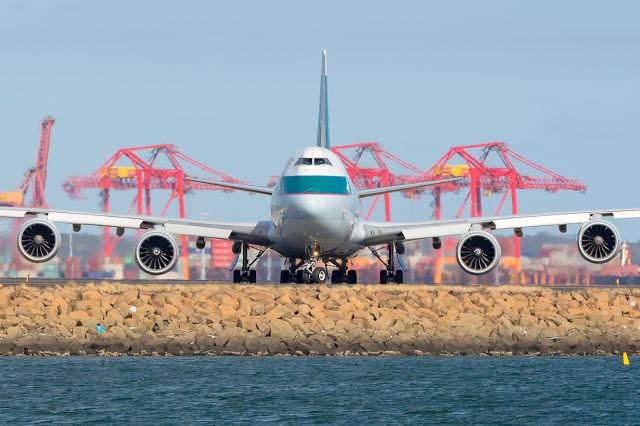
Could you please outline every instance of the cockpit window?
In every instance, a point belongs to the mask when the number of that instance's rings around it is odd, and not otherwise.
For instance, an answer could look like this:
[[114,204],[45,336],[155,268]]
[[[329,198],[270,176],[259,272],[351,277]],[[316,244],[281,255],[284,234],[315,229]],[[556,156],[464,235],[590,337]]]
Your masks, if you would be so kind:
[[295,166],[302,165],[312,165],[313,163],[313,159],[311,158],[300,158],[296,161]]
[[332,166],[332,164],[328,158],[300,158],[296,161],[295,166],[302,165],[327,165]]
[[317,165],[327,165],[331,166],[332,164],[329,160],[328,158],[315,158],[314,160],[314,164]]

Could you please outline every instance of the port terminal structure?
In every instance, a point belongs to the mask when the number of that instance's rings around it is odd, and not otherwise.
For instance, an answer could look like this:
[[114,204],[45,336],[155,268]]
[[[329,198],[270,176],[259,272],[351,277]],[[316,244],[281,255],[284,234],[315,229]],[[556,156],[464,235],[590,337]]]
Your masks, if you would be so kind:
[[[196,191],[220,190],[226,192],[233,192],[229,189],[191,181],[187,178],[195,178],[240,183],[244,182],[211,168],[179,151],[174,145],[168,144],[146,146],[120,149],[99,167],[89,176],[77,176],[67,177],[63,184],[64,191],[73,199],[84,199],[83,189],[96,189],[100,190],[102,212],[109,212],[111,208],[110,199],[112,190],[120,191],[135,190],[135,195],[129,209],[129,213],[151,216],[153,214],[151,204],[151,190],[168,190],[170,194],[160,214],[163,217],[176,199],[180,218],[186,218],[185,196]],[[111,258],[117,242],[112,236],[109,228],[105,227],[103,233],[103,247],[105,260]],[[183,279],[189,279],[188,241],[186,236],[182,236]],[[168,162],[168,166],[160,165]]]
[[47,116],[41,120],[40,127],[40,135],[39,148],[37,154],[36,164],[27,170],[16,190],[7,192],[0,192],[0,205],[13,207],[24,206],[30,192],[31,197],[30,207],[42,208],[47,207],[45,192],[49,152],[50,151],[51,133],[55,120],[52,116]]
[[[505,204],[511,204],[510,214],[518,214],[518,191],[526,189],[539,189],[549,192],[565,190],[584,192],[587,188],[581,181],[567,178],[544,167],[511,150],[505,142],[498,142],[452,147],[431,167],[425,171],[394,155],[374,141],[356,144],[332,147],[333,151],[341,158],[357,188],[368,188],[452,177],[462,177],[460,181],[439,186],[433,190],[415,189],[402,193],[407,198],[421,198],[427,190],[432,194],[433,219],[441,219],[444,194],[467,192],[455,216],[460,217],[466,212],[473,217],[484,215],[483,198],[500,194],[500,201],[494,215],[500,215]],[[173,202],[177,201],[180,218],[186,216],[185,195],[200,190],[221,190],[230,193],[229,189],[188,181],[188,177],[236,182],[240,181],[189,157],[170,144],[162,144],[120,149],[89,176],[68,177],[63,183],[64,190],[73,198],[84,198],[84,189],[99,189],[102,211],[110,212],[112,190],[132,190],[136,193],[129,209],[130,213],[151,215],[151,190],[169,190],[170,194],[160,214],[164,216]],[[0,192],[0,205],[17,206],[47,207],[45,191],[52,128],[56,120],[49,116],[41,120],[39,148],[35,165],[27,170],[15,191]],[[106,228],[103,235],[103,255],[105,259],[111,258],[117,241]],[[436,251],[434,282],[439,283],[444,262],[443,250]],[[516,234],[513,245],[515,261],[511,268],[520,271],[520,238]],[[184,279],[189,277],[187,239],[182,238],[182,245]],[[391,200],[388,194],[383,196],[384,216],[387,221],[391,220]],[[381,198],[376,196],[368,208],[366,219],[370,218]],[[270,184],[275,184],[276,179],[272,178]]]
[[[463,178],[458,181],[439,185],[433,189],[414,189],[403,193],[406,198],[420,198],[427,190],[433,195],[433,218],[440,221],[442,212],[442,198],[445,193],[467,192],[465,197],[455,216],[460,219],[466,210],[471,217],[484,216],[482,198],[499,194],[501,197],[494,215],[500,215],[508,198],[510,198],[510,214],[518,214],[518,191],[535,189],[553,193],[560,191],[576,191],[584,194],[586,186],[582,181],[567,178],[540,165],[511,150],[506,142],[492,142],[481,144],[451,147],[432,167],[424,171],[387,151],[379,143],[373,142],[339,146],[331,148],[344,163],[355,185],[360,188],[370,188],[454,177]],[[515,271],[520,272],[521,248],[520,243],[521,232],[516,231],[514,242]],[[443,251],[437,249],[434,282],[442,283]],[[385,220],[391,222],[391,199],[388,193],[383,196]],[[374,198],[369,208],[366,218],[370,218],[379,200],[379,196]],[[363,165],[367,158],[373,159],[373,168]],[[399,174],[391,170],[401,170]]]
[[[55,123],[55,118],[51,116],[47,116],[40,121],[40,132],[39,147],[37,153],[36,163],[25,172],[18,186],[15,190],[7,192],[0,192],[0,206],[4,206],[17,207],[27,205],[37,208],[44,208],[48,207],[45,194],[52,129]],[[22,259],[15,244],[12,244],[11,267],[15,269],[22,263]],[[21,222],[20,220],[14,220],[12,226],[12,234],[16,232]]]

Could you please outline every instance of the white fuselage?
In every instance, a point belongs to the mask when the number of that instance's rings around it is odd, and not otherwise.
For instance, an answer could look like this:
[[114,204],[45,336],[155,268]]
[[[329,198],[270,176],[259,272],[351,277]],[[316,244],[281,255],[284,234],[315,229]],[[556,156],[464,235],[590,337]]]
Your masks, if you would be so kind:
[[283,256],[290,258],[307,258],[314,249],[320,253],[320,257],[337,258],[346,258],[358,252],[363,247],[356,242],[362,238],[360,234],[364,232],[359,210],[360,202],[355,188],[342,161],[330,150],[319,147],[309,147],[300,151],[289,160],[273,192],[271,204],[271,213],[272,225],[269,237],[276,242],[271,248]]

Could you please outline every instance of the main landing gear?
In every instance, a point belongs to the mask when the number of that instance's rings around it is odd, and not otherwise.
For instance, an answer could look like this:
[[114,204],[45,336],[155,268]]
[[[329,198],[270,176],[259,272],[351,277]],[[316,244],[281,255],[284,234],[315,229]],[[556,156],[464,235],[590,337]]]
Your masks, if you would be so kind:
[[403,243],[399,242],[387,244],[388,257],[386,261],[381,257],[376,249],[369,247],[371,251],[386,268],[380,271],[380,284],[386,284],[393,282],[400,284],[404,282],[404,271],[401,269],[395,270],[395,261],[396,253],[401,255],[406,251]]
[[257,283],[257,277],[256,270],[251,268],[260,257],[267,251],[267,247],[261,249],[253,260],[249,263],[248,252],[249,246],[247,243],[235,242],[232,248],[233,253],[237,255],[241,253],[242,259],[242,264],[241,269],[233,269],[233,283]]
[[339,284],[343,283],[352,284],[357,284],[357,271],[348,269],[348,263],[347,259],[342,259],[339,263],[338,260],[333,260],[331,261],[338,269],[332,271],[331,280],[332,284]]

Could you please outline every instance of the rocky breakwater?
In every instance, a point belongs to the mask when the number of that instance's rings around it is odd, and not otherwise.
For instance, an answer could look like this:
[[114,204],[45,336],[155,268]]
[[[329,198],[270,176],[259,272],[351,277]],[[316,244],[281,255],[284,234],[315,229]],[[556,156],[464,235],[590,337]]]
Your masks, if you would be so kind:
[[141,285],[137,286],[104,284],[80,286],[71,284],[63,287],[39,288],[24,286],[0,286],[0,354],[298,354],[605,354],[623,352],[640,353],[640,290],[623,289],[562,291],[515,287],[509,288],[398,286],[293,286],[204,285],[196,286]]

